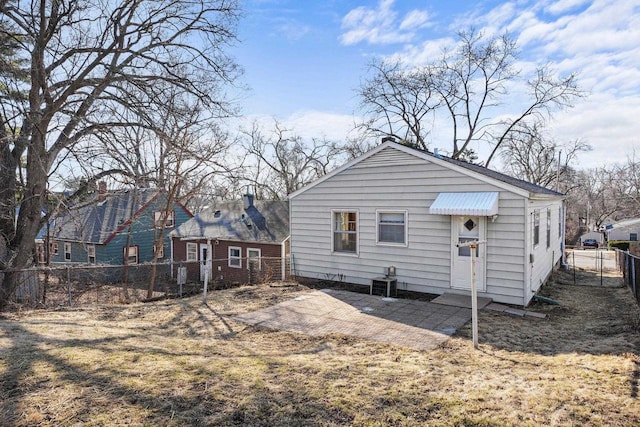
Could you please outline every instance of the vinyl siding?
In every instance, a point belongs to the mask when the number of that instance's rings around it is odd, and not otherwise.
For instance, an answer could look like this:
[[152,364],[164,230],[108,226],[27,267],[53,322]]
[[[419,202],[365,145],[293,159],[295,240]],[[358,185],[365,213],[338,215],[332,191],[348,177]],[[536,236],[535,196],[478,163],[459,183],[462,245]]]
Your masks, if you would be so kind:
[[[558,237],[558,210],[562,208],[562,201],[531,201],[527,207],[527,225],[529,228],[531,236],[533,235],[533,214],[537,209],[540,213],[540,240],[537,246],[533,247],[533,236],[531,239],[529,251],[533,256],[533,263],[529,263],[528,268],[530,268],[530,282],[526,292],[524,304],[528,304],[533,295],[542,285],[546,280],[552,271],[554,266],[562,256],[561,241],[561,237]],[[551,210],[551,236],[550,245],[547,249],[546,232],[547,228],[547,209]]]
[[[451,216],[429,214],[429,207],[440,192],[463,191],[499,191],[499,217],[494,223],[487,219],[487,287],[485,295],[504,302],[522,303],[524,295],[525,226],[524,221],[525,201],[523,197],[450,169],[391,148],[387,148],[294,196],[291,200],[291,249],[293,256],[294,274],[317,279],[341,279],[347,282],[368,285],[372,278],[383,275],[384,266],[396,265],[399,288],[421,292],[440,293],[450,290],[451,250]],[[358,210],[359,214],[359,254],[355,256],[332,253],[332,209]],[[407,210],[408,247],[384,246],[376,245],[376,210]]]
[[[155,233],[153,212],[157,210],[161,210],[166,202],[165,197],[159,197],[141,211],[134,219],[131,226],[130,246],[138,246],[138,263],[144,263],[153,261],[153,244]],[[106,244],[96,244],[96,263],[103,264],[122,265],[124,260],[123,256],[130,225],[124,224]],[[72,242],[72,258],[70,262],[79,263],[87,263],[88,259],[86,250],[87,242]],[[191,218],[191,214],[176,204],[174,208],[175,226],[182,224]],[[170,246],[168,234],[176,227],[168,227],[164,231],[164,257],[158,261],[167,261],[170,256]],[[64,260],[64,241],[58,241],[59,251],[58,255],[52,257],[52,262],[64,263],[69,261]]]

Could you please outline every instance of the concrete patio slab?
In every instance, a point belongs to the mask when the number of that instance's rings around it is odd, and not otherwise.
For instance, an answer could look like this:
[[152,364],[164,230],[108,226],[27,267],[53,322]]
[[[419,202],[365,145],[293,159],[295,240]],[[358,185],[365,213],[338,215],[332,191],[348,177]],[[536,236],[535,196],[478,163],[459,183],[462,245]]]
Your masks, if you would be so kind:
[[325,290],[311,292],[293,299],[257,311],[235,316],[235,319],[247,324],[317,336],[332,333],[340,333],[379,342],[392,343],[419,350],[430,350],[447,340],[459,328],[471,319],[471,310],[467,308],[434,304],[430,302],[382,297],[338,290]]
[[[470,309],[472,308],[472,304],[471,297],[467,295],[461,295],[448,293],[444,293],[431,301],[432,303],[452,306],[469,308]],[[477,300],[479,310],[483,308],[492,302],[492,298],[478,297]]]

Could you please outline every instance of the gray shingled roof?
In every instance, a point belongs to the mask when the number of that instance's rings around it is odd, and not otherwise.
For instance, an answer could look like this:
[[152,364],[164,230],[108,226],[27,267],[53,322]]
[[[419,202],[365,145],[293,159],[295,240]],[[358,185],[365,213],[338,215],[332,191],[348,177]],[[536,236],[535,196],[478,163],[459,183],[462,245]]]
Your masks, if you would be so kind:
[[52,231],[52,238],[61,240],[78,241],[97,244],[102,244],[125,223],[130,219],[131,213],[135,213],[158,194],[157,190],[147,189],[140,189],[135,192],[129,191],[118,193],[108,193],[103,201],[99,201],[96,196],[95,200],[84,203],[81,208],[72,208],[56,217]]
[[456,165],[484,175],[493,179],[501,181],[533,193],[557,196],[563,196],[563,194],[535,184],[516,178],[510,176],[500,172],[486,168],[486,167],[462,161],[439,155],[435,155],[431,153],[427,153],[435,157]]
[[289,206],[288,201],[266,201],[256,200],[251,207],[245,210],[243,200],[220,203],[215,207],[203,212],[181,225],[171,232],[169,236],[185,238],[201,238],[240,241],[245,241],[269,243],[282,243],[289,235]]

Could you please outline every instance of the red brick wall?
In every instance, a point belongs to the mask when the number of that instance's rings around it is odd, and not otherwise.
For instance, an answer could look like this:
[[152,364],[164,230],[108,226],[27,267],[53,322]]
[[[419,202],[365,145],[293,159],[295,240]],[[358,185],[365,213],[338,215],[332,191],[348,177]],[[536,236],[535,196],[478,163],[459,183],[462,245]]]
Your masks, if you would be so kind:
[[[281,244],[275,244],[237,242],[220,240],[217,245],[211,242],[212,251],[213,269],[212,275],[214,280],[223,282],[242,283],[247,283],[254,281],[255,277],[258,272],[254,271],[254,278],[250,277],[249,270],[247,264],[247,249],[260,249],[262,260],[262,275],[278,281],[281,277]],[[183,241],[173,238],[173,258],[174,262],[178,262],[186,260],[186,247],[188,243],[198,243],[198,261],[200,261],[200,251],[199,246],[201,243],[206,244],[207,240],[189,241]],[[230,267],[228,261],[228,251],[230,246],[241,248],[241,268]],[[196,282],[200,281],[200,263],[184,263],[184,264],[187,268],[187,280],[191,282]]]

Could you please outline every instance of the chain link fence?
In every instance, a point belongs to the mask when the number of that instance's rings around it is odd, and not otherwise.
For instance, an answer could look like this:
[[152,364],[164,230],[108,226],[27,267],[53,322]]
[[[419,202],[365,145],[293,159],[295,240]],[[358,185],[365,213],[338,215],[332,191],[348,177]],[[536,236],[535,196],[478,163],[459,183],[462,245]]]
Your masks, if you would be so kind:
[[623,274],[624,282],[631,290],[638,304],[640,304],[640,257],[632,254],[627,251],[616,249],[616,259],[618,268]]
[[[124,265],[82,265],[72,264],[33,268],[13,271],[18,274],[19,283],[12,301],[14,305],[33,307],[52,308],[63,306],[72,307],[99,304],[123,304],[165,298],[180,297],[203,292],[206,279],[208,291],[244,284],[262,284],[289,278],[289,259],[273,258],[245,259],[241,260],[244,268],[230,269],[228,259],[212,260],[208,268],[205,262],[191,262]],[[177,281],[179,268],[190,271],[181,282]],[[147,291],[153,277],[155,277],[153,291],[149,299]],[[0,272],[0,284],[4,279],[4,273]]]

